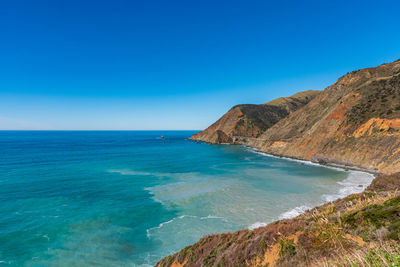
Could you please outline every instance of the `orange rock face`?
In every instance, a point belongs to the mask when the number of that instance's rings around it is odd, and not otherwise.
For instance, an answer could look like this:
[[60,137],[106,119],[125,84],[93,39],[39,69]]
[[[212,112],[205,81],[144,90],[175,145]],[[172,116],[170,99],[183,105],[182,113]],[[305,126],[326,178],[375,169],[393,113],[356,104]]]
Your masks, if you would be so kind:
[[360,126],[353,134],[354,137],[358,138],[362,136],[369,136],[374,134],[375,133],[384,131],[386,132],[390,130],[391,129],[395,131],[399,131],[400,129],[400,118],[390,119],[371,118],[368,122],[367,122]]

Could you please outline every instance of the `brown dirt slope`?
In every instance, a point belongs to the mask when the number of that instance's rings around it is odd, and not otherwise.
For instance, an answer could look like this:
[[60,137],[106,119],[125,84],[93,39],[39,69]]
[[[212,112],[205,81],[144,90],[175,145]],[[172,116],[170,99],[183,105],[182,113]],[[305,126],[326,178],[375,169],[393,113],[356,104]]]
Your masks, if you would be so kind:
[[289,97],[283,97],[261,105],[248,104],[238,105],[232,108],[216,122],[205,130],[198,133],[192,136],[191,139],[194,140],[204,141],[210,143],[233,143],[232,136],[251,137],[257,137],[277,122],[291,113],[305,105],[321,92],[310,90],[308,91],[301,92]]
[[334,84],[326,89],[302,108],[292,113],[268,129],[256,139],[251,139],[247,144],[255,147],[262,151],[273,154],[310,160],[335,163],[361,167],[386,173],[394,173],[400,169],[400,60],[392,63],[352,72],[342,77]]

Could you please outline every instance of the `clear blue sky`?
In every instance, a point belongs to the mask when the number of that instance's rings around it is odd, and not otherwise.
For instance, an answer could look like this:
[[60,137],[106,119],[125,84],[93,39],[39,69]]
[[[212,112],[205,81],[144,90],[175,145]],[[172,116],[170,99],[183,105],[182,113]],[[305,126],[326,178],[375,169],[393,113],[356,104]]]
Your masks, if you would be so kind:
[[301,90],[325,88],[346,72],[400,59],[400,1],[233,1],[200,0],[126,1],[78,1],[2,0],[0,7],[0,129],[202,129],[217,119],[233,105],[241,103],[263,103],[280,96],[287,96]]

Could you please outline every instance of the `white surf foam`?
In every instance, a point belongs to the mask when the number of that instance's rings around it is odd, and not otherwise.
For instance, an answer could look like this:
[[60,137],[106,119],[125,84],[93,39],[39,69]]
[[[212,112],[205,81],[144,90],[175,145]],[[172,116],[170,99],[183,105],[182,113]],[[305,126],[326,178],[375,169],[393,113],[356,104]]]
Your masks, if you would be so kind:
[[362,192],[370,185],[374,178],[374,175],[369,173],[358,171],[351,171],[346,179],[337,183],[342,186],[337,193],[331,194],[327,194],[322,196],[324,201],[329,202],[333,201],[337,199],[345,197],[349,195]]
[[301,214],[310,209],[310,207],[305,205],[301,205],[303,206],[296,207],[286,212],[282,213],[279,217],[279,219],[288,219],[293,218]]
[[159,229],[168,224],[172,223],[177,220],[180,220],[186,218],[197,218],[201,220],[214,219],[219,219],[225,222],[226,222],[226,219],[222,217],[218,216],[209,215],[205,217],[200,217],[192,215],[181,215],[170,220],[159,224],[158,226],[150,228],[146,230],[147,234],[147,237],[150,238],[151,236],[151,232],[157,229]]
[[[365,172],[359,171],[350,171],[346,179],[337,183],[342,186],[337,193],[329,194],[322,195],[323,202],[330,202],[347,196],[352,194],[359,193],[363,192],[371,183],[375,177],[373,174]],[[320,166],[336,170],[343,171],[343,169],[338,167],[329,166],[323,165],[309,161],[290,158],[284,157],[280,157],[272,155],[257,151],[256,149],[251,147],[246,147],[251,151],[258,154],[269,157],[276,158],[282,158],[288,160],[299,162],[303,164],[316,166]],[[312,208],[306,205],[302,205],[294,208],[281,214],[278,219],[286,219],[293,218]],[[256,222],[248,227],[249,231],[266,225],[266,223],[260,222]]]
[[[362,192],[370,185],[374,178],[374,175],[369,173],[358,171],[351,171],[345,180],[337,183],[342,186],[337,193],[329,194],[322,195],[322,199],[324,203],[334,201],[340,198],[343,198],[349,195]],[[293,218],[312,208],[305,205],[303,205],[283,213],[279,217],[279,219],[286,219]]]
[[248,227],[249,230],[253,230],[258,228],[261,227],[268,225],[266,224],[268,223],[261,222],[257,222],[253,224]]

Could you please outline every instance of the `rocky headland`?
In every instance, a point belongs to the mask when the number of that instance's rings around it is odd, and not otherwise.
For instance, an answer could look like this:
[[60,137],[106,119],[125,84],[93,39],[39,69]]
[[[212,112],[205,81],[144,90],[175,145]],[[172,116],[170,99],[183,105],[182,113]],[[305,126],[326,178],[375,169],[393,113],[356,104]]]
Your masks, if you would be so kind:
[[237,105],[233,107],[217,121],[205,130],[198,133],[192,136],[191,139],[216,144],[234,143],[240,139],[251,138],[257,138],[276,123],[307,104],[318,95],[322,91],[307,90],[309,91],[300,92],[292,96],[279,98],[267,103],[258,105],[254,104],[247,104]]

